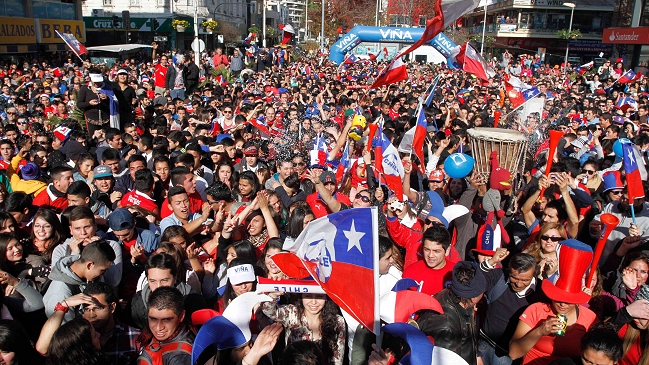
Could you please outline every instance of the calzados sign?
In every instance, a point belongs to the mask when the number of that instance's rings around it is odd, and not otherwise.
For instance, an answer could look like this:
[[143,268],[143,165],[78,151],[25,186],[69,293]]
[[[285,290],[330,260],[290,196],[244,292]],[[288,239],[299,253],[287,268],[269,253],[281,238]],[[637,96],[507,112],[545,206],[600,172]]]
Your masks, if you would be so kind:
[[8,17],[0,17],[0,44],[31,44],[36,43],[36,27],[33,19]]

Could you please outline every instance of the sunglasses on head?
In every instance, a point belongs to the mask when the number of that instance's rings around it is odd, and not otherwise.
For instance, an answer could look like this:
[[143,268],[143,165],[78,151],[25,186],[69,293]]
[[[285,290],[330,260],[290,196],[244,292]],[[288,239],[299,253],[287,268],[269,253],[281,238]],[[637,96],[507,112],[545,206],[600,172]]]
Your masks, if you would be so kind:
[[355,199],[361,199],[364,203],[368,203],[370,202],[370,198],[361,194],[362,193],[357,193],[355,197]]
[[563,240],[563,238],[561,237],[553,237],[546,235],[542,235],[541,238],[542,240],[554,242],[559,242]]

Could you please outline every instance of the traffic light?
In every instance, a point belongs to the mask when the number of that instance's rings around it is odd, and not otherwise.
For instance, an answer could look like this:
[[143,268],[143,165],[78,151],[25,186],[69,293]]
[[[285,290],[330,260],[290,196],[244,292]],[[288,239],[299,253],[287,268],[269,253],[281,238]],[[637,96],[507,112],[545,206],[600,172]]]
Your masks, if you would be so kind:
[[132,44],[137,42],[137,35],[135,33],[129,32],[127,34],[127,43]]
[[152,21],[152,31],[156,32],[160,25],[158,20],[155,18],[153,18]]
[[113,15],[112,18],[112,22],[113,28],[117,28],[118,26],[119,21],[119,17],[117,15]]

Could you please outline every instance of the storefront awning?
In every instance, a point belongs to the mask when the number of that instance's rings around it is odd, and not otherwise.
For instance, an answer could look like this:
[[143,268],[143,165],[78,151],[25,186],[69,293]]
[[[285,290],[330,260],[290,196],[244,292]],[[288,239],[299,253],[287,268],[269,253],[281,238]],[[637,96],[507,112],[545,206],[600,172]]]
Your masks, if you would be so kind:
[[118,53],[122,52],[126,52],[136,50],[142,48],[152,48],[152,45],[130,44],[124,44],[120,45],[111,45],[103,46],[87,47],[87,51],[100,51]]

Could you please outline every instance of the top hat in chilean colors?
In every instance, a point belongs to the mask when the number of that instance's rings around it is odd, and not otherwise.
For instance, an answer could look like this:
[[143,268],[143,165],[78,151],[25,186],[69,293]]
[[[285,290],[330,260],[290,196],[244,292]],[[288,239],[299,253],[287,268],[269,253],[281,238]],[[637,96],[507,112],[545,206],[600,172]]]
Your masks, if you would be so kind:
[[575,239],[569,239],[561,242],[557,249],[559,277],[555,284],[548,280],[543,280],[542,284],[542,288],[547,297],[558,302],[574,304],[583,304],[588,302],[591,298],[591,296],[582,291],[582,280],[593,259],[593,251],[590,246]]

